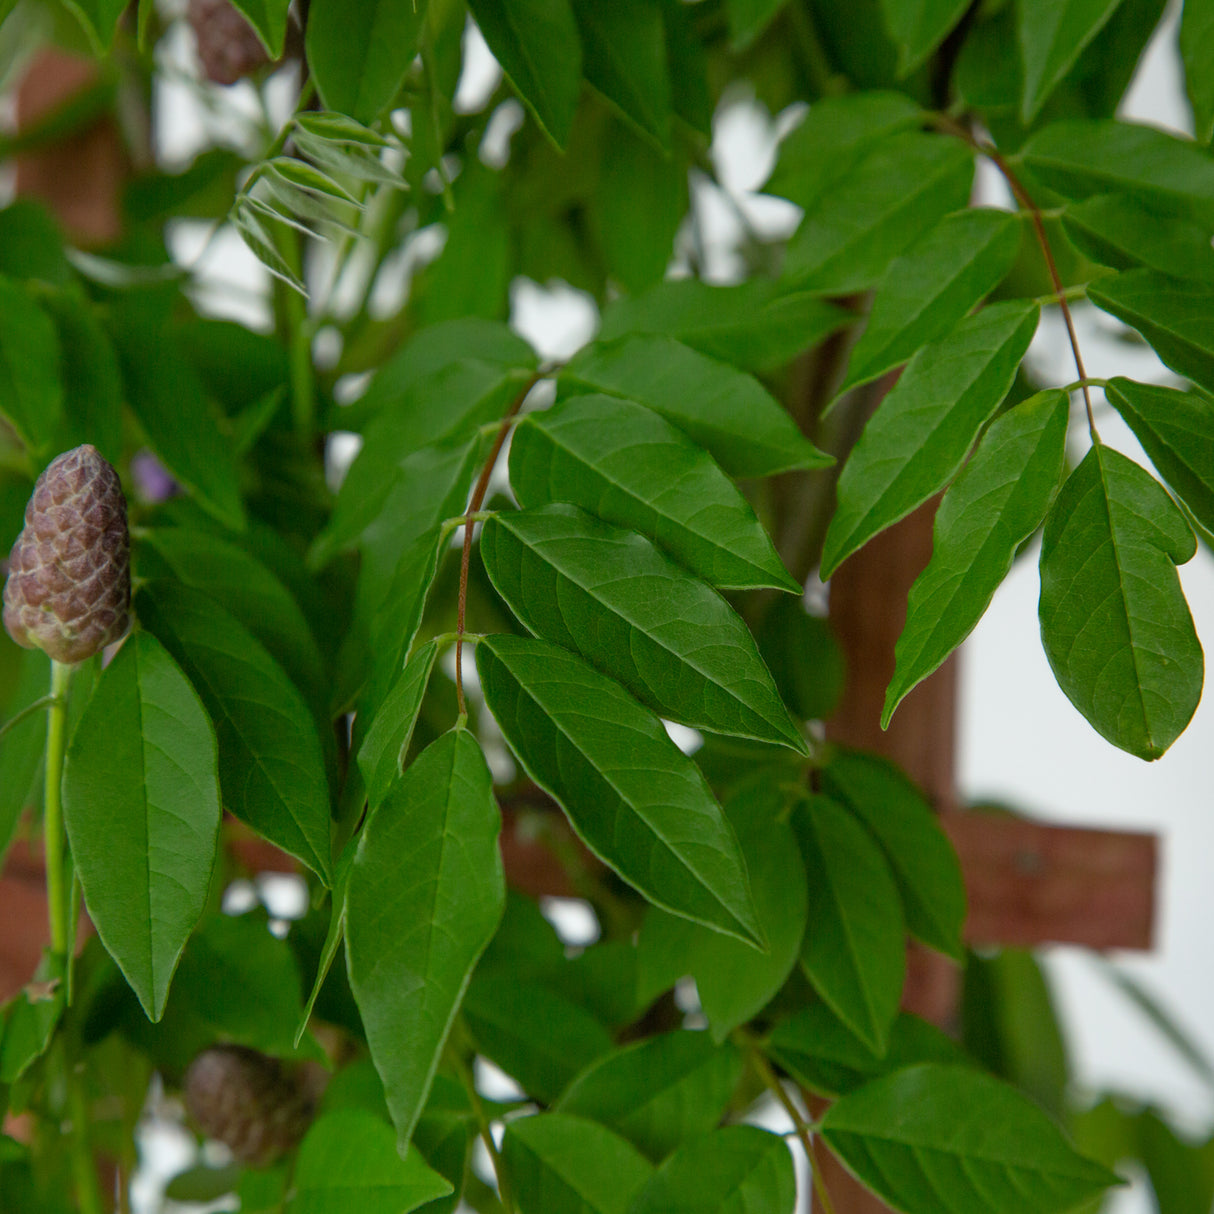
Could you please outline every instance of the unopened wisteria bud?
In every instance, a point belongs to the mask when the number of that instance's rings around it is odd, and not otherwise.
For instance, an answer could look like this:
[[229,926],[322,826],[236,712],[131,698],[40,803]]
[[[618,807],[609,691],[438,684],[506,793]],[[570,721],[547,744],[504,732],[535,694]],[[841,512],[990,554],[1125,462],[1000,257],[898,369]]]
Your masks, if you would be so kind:
[[130,622],[130,563],[126,505],[117,473],[93,446],[86,444],[58,456],[39,476],[25,513],[24,526],[11,551],[8,577],[4,590],[3,622],[12,639],[25,648],[40,648],[61,664],[82,662],[125,634]]

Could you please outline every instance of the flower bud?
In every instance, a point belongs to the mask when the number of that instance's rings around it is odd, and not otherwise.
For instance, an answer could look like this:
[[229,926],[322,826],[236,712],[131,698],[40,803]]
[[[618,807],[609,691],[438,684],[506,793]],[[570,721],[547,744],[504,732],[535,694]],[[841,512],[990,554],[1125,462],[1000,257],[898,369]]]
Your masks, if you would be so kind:
[[39,477],[25,512],[24,527],[12,549],[4,592],[3,622],[12,639],[25,648],[42,648],[55,662],[80,663],[123,636],[129,627],[130,577],[126,504],[117,473],[93,446],[86,444],[55,458]]

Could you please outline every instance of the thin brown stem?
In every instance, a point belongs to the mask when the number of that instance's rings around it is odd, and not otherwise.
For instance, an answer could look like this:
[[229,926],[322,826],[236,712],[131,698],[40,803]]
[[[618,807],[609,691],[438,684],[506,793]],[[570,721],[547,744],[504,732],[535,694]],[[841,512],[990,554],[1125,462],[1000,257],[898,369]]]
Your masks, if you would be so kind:
[[[476,515],[482,507],[492,473],[510,428],[511,421],[521,408],[526,398],[542,376],[543,371],[536,371],[530,377],[512,402],[502,419],[492,448],[470,497],[466,516]],[[465,716],[467,709],[462,677],[462,658],[473,525],[469,520],[465,525],[462,550],[457,609],[457,634],[455,668],[458,710],[461,717]]]

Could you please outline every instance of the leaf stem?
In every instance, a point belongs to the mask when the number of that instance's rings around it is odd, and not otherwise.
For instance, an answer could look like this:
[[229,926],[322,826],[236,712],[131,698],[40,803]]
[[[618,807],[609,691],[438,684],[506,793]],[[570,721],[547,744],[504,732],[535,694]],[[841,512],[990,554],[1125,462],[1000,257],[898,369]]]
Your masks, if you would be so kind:
[[491,1126],[475,1084],[472,1072],[461,1052],[457,1049],[452,1049],[448,1053],[460,1076],[478,1125],[480,1135],[490,1159],[497,1180],[499,1197],[506,1214],[514,1214],[514,1207],[507,1173],[496,1144],[493,1138]]
[[[493,446],[469,499],[466,517],[475,516],[482,507],[492,473],[510,428],[511,421],[521,408],[526,398],[544,373],[541,369],[532,373],[501,419]],[[465,626],[468,582],[472,541],[472,524],[467,524],[463,540],[457,607],[456,676],[456,687],[459,715],[466,715],[467,709],[462,677],[462,655]]]
[[49,921],[52,951],[67,964],[69,895],[66,885],[65,852],[65,831],[62,813],[61,792],[62,773],[66,746],[66,699],[73,666],[52,660],[50,703],[48,707],[44,808],[44,843]]
[[0,727],[0,739],[11,729],[35,713],[56,703],[56,698],[49,694],[34,701],[15,714]]
[[820,1173],[814,1149],[812,1129],[786,1091],[771,1065],[752,1039],[745,1042],[748,1057],[754,1070],[765,1086],[776,1098],[792,1121],[798,1138],[806,1155],[816,1199],[824,1214],[835,1214],[833,1204]]

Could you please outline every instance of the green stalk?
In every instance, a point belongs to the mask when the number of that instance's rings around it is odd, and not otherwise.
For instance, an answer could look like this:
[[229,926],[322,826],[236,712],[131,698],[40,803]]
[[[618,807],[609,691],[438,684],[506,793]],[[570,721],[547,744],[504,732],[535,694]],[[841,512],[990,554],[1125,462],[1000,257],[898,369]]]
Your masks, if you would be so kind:
[[44,839],[48,908],[52,951],[67,964],[69,941],[69,894],[66,883],[65,850],[65,831],[62,813],[61,792],[62,773],[66,746],[66,711],[67,691],[74,667],[52,660],[50,703],[48,709],[47,742],[45,762]]
[[79,1214],[103,1214],[104,1209],[96,1167],[88,1137],[89,1120],[84,1088],[84,1075],[67,1060],[67,1074],[68,1098],[72,1124],[71,1147],[71,1161],[75,1184]]

